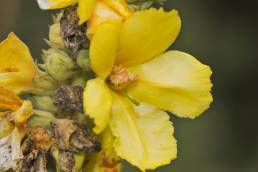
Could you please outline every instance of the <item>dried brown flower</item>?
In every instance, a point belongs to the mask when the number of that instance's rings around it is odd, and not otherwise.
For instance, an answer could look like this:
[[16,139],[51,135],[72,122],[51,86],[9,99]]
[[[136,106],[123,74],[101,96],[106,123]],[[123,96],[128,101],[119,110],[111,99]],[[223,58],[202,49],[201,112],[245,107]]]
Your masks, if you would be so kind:
[[46,163],[47,165],[46,154],[44,151],[38,150],[34,150],[31,152],[22,159],[22,160],[18,162],[18,166],[17,167],[16,172],[47,172]]
[[86,24],[78,25],[79,19],[79,17],[77,13],[77,6],[71,6],[73,7],[68,7],[68,8],[64,10],[63,15],[61,18],[60,23],[61,29],[61,33],[64,40],[65,46],[71,51],[71,55],[74,57],[76,57],[77,53],[83,46],[87,41],[86,34],[85,35],[86,28]]
[[44,151],[47,152],[51,147],[54,143],[54,139],[47,131],[40,127],[33,127],[28,130],[28,132],[27,136],[29,140],[34,148],[35,149],[39,149]]
[[54,101],[54,105],[55,105],[61,110],[65,112],[83,112],[83,88],[79,86],[72,86],[62,85],[64,86],[60,86],[55,92]]
[[57,119],[51,122],[51,127],[53,131],[56,142],[59,149],[62,150],[77,152],[85,151],[86,152],[96,152],[100,150],[100,145],[96,138],[82,125],[75,121],[66,119]]

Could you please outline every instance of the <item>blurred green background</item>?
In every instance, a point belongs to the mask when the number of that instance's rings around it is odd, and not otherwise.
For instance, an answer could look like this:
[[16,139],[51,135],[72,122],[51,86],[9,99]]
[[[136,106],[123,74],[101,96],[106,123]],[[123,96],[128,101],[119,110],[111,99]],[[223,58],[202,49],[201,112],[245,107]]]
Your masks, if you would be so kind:
[[[210,109],[200,117],[194,120],[180,119],[172,116],[175,128],[175,136],[178,141],[178,158],[169,165],[158,169],[159,172],[258,172],[258,58],[258,0],[235,1],[217,0],[169,0],[166,4],[166,9],[170,9],[174,8],[179,10],[183,22],[182,31],[176,42],[171,48],[187,52],[195,56],[202,62],[211,66],[214,73],[212,78],[214,85],[213,89],[214,101]],[[0,40],[4,39],[9,32],[13,31],[30,47],[33,57],[39,57],[42,49],[46,46],[42,38],[46,38],[48,33],[48,26],[51,22],[51,15],[53,12],[40,10],[37,5],[36,0],[1,0],[0,11]],[[124,172],[137,172],[135,168],[125,164]]]

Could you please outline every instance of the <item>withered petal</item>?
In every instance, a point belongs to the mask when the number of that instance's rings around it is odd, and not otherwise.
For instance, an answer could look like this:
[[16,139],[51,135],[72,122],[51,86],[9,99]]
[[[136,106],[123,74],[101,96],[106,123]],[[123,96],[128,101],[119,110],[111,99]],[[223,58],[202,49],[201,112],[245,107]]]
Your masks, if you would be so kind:
[[87,130],[82,125],[75,121],[66,119],[56,119],[50,123],[57,143],[58,148],[62,150],[67,150],[77,152],[83,151],[88,152],[95,152],[100,150],[100,145],[97,139]]

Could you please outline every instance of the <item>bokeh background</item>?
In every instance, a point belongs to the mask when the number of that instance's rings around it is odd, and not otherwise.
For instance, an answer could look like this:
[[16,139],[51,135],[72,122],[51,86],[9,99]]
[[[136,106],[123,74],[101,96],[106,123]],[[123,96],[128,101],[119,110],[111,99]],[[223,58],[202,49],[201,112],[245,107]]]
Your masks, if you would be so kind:
[[[190,53],[206,64],[210,65],[213,71],[213,76],[212,78],[214,85],[213,89],[214,101],[210,109],[200,117],[194,120],[180,119],[172,116],[175,128],[175,136],[178,141],[178,158],[169,165],[158,169],[159,172],[258,172],[258,54],[258,0],[237,0],[233,1],[219,0],[169,0],[166,4],[166,9],[170,9],[174,8],[179,10],[183,22],[182,31],[176,42],[171,48],[184,51]],[[54,11],[40,11],[35,0],[1,0],[0,5],[0,40],[4,39],[10,31],[14,31],[30,48],[34,58],[40,57],[41,49],[47,47],[42,39],[48,36],[48,26],[51,22],[51,16]],[[138,172],[136,168],[132,167],[125,163],[124,172]]]

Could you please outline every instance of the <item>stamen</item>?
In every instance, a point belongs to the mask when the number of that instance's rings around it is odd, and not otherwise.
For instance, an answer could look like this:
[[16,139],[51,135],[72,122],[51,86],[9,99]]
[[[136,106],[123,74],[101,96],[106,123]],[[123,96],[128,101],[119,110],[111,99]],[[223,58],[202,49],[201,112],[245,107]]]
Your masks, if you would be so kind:
[[131,83],[135,82],[138,78],[138,76],[136,75],[129,74],[126,68],[123,65],[113,66],[112,72],[108,78],[108,81],[113,89],[117,90],[121,90],[125,88]]

